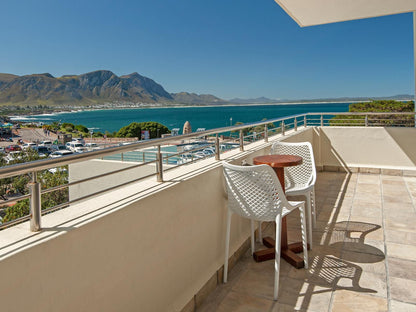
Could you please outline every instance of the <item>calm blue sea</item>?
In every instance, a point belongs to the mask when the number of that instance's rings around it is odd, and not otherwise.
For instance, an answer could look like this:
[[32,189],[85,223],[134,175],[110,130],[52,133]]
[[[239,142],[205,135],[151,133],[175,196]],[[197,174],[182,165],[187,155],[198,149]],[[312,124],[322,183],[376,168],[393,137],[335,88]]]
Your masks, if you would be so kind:
[[198,107],[156,108],[120,109],[85,111],[44,115],[18,117],[12,118],[15,120],[51,123],[54,121],[69,122],[77,125],[80,124],[98,131],[117,131],[122,127],[134,122],[155,121],[163,124],[170,129],[179,128],[182,130],[185,121],[189,121],[194,132],[197,128],[203,128],[210,129],[227,126],[240,122],[246,123],[260,121],[265,118],[269,119],[310,112],[346,112],[350,103],[327,103],[323,104],[294,104],[234,106]]

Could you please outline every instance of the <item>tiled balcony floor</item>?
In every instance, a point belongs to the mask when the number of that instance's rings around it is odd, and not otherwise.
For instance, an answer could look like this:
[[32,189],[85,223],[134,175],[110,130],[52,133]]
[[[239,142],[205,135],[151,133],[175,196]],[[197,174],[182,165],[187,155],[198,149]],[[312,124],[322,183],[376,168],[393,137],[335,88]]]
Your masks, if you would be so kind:
[[[354,174],[334,173],[325,172],[318,175],[316,190],[318,224],[313,233],[313,249],[309,254],[310,268],[297,270],[282,260],[281,265],[279,301],[273,301],[273,260],[256,264],[248,252],[231,271],[228,284],[221,284],[196,311],[274,311],[367,311],[416,311],[416,177],[405,177],[358,173]],[[288,216],[289,240],[298,240],[300,229],[297,215]],[[267,224],[265,232],[273,233],[273,224]]]

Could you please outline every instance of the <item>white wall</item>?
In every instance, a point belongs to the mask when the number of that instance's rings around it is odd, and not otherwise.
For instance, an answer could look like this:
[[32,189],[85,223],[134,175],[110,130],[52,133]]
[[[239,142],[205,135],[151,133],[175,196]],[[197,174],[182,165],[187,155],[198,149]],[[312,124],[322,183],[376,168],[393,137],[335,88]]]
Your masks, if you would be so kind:
[[314,147],[318,148],[320,156],[316,164],[327,166],[341,166],[345,164],[352,167],[362,167],[395,168],[414,167],[416,163],[416,128],[400,128],[364,127],[324,127],[315,129],[314,143]]
[[[72,200],[115,186],[147,176],[156,172],[155,164],[149,164],[136,168],[113,174],[100,178],[74,185],[69,187],[69,198]],[[138,165],[138,162],[127,162],[97,159],[76,163],[69,165],[69,182],[73,182],[110,172]]]

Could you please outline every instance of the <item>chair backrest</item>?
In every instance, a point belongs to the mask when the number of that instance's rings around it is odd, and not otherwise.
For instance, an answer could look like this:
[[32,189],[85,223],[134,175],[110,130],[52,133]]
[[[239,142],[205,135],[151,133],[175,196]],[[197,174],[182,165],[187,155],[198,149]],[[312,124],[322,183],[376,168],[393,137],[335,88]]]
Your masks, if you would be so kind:
[[291,187],[293,185],[301,185],[306,186],[315,184],[316,178],[316,171],[315,164],[312,147],[309,142],[292,143],[282,142],[274,142],[271,149],[271,154],[294,155],[301,156],[303,160],[302,164],[297,166],[287,167],[285,169],[285,181],[286,189]]
[[243,166],[233,165],[223,161],[223,166],[228,196],[228,207],[235,213],[243,217],[261,221],[274,221],[277,215],[282,212],[282,207],[287,205],[287,200],[284,194],[280,183],[274,170],[269,165]]

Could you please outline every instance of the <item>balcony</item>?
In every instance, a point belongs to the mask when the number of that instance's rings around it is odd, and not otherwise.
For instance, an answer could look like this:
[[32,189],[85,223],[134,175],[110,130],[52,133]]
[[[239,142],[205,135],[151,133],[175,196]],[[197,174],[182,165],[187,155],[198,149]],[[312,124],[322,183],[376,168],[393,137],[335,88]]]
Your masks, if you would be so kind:
[[[364,311],[413,311],[416,307],[416,297],[413,290],[416,285],[416,247],[414,226],[416,219],[414,205],[416,198],[416,178],[381,174],[326,172],[321,172],[318,176],[317,191],[318,223],[313,232],[314,246],[309,255],[310,268],[306,270],[292,268],[286,261],[281,261],[280,287],[279,301],[273,302],[273,288],[274,272],[273,261],[259,263],[255,263],[247,250],[230,275],[228,284],[220,284],[197,311]],[[301,241],[299,216],[295,214],[288,219],[289,237],[294,241]],[[273,224],[268,224],[263,230],[273,233]],[[257,248],[266,248],[258,243]]]
[[[21,311],[28,309],[39,311],[197,311],[273,311],[301,309],[311,311],[344,311],[346,306],[371,311],[414,309],[416,302],[414,294],[416,257],[414,224],[416,220],[414,201],[416,194],[416,148],[414,144],[416,128],[398,127],[329,127],[322,117],[317,123],[302,123],[304,115],[293,121],[293,116],[285,120],[280,131],[275,131],[252,143],[240,136],[243,151],[236,149],[221,154],[220,159],[236,163],[249,162],[257,155],[269,153],[271,142],[275,140],[312,142],[318,169],[317,194],[318,224],[314,232],[314,247],[309,256],[310,270],[296,270],[281,262],[281,290],[278,302],[272,300],[273,262],[255,263],[247,253],[250,227],[249,221],[233,216],[230,247],[230,281],[224,286],[221,282],[224,252],[225,220],[227,199],[223,187],[221,162],[212,157],[177,167],[165,166],[160,176],[160,161],[140,167],[135,164],[101,160],[102,151],[87,153],[79,159],[71,158],[1,169],[1,177],[69,163],[70,184],[70,207],[42,215],[41,232],[30,232],[28,220],[0,231],[0,265],[2,308],[6,311]],[[298,240],[298,217],[292,214],[289,219],[289,239]],[[159,181],[147,172],[140,178],[140,168],[154,168],[158,163]],[[158,143],[145,143],[113,149],[110,153],[115,153]],[[273,224],[264,224],[264,231],[273,233]],[[101,176],[107,170],[118,171],[114,176]],[[93,180],[86,168],[93,171],[99,177]]]

